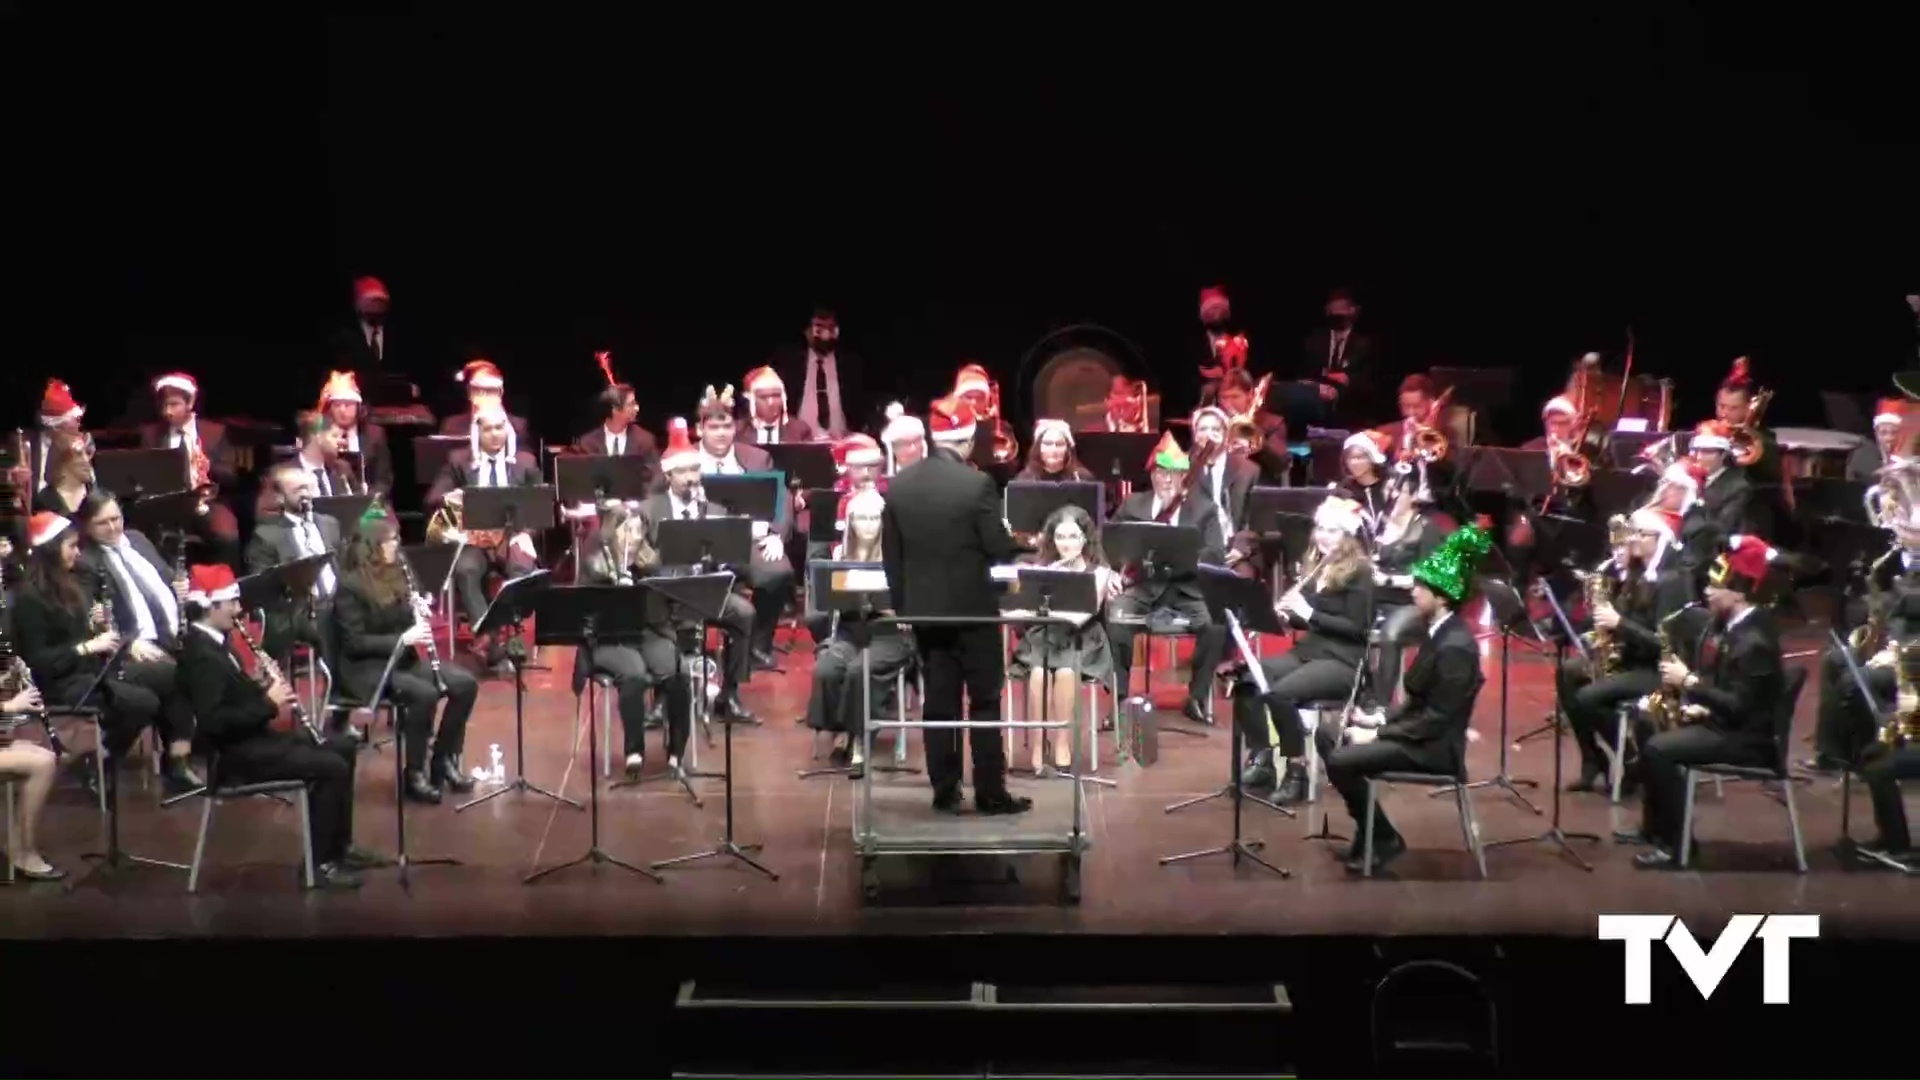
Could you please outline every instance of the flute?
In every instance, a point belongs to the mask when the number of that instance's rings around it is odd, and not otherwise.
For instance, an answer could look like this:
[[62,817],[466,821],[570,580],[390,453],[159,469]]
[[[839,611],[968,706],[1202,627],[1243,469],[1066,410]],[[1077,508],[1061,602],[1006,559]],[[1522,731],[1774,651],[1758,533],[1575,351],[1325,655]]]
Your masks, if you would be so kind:
[[431,674],[437,693],[444,698],[449,692],[443,676],[441,661],[431,630],[430,620],[426,620],[420,608],[423,599],[418,591],[415,575],[404,552],[396,552],[396,559],[404,575],[410,603],[414,605],[417,617],[427,622],[429,629],[424,644]]

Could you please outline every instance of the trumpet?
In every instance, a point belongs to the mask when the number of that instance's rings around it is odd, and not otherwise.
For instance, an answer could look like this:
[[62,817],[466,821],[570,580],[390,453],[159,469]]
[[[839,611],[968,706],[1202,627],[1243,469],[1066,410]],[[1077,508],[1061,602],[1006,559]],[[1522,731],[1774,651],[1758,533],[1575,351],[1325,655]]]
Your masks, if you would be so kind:
[[1449,387],[1430,404],[1424,417],[1418,420],[1407,419],[1403,428],[1403,439],[1396,468],[1403,475],[1412,472],[1414,462],[1430,465],[1446,458],[1450,449],[1449,439],[1437,424],[1451,398],[1453,388]]
[[995,381],[990,384],[990,392],[986,418],[991,420],[993,428],[993,442],[992,459],[997,464],[1006,464],[1017,460],[1020,450],[1018,440],[1001,416],[1001,392],[999,383]]

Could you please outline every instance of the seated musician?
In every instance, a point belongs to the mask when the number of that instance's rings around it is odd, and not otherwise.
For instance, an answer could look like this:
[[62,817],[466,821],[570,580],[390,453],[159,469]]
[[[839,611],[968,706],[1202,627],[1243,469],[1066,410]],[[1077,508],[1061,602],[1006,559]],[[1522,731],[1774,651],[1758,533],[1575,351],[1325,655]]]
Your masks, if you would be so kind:
[[198,717],[200,740],[217,758],[215,784],[228,785],[299,779],[307,784],[312,858],[316,888],[350,890],[362,884],[356,870],[388,864],[386,859],[351,845],[356,745],[352,739],[335,738],[320,746],[304,726],[293,732],[273,731],[271,725],[294,698],[293,688],[280,677],[269,682],[248,673],[247,663],[229,639],[244,616],[233,571],[226,566],[197,566],[192,569],[185,607],[190,629],[183,635],[180,657],[180,679]]
[[1203,406],[1191,415],[1194,447],[1191,462],[1191,478],[1217,507],[1223,537],[1227,546],[1225,564],[1244,577],[1258,576],[1258,538],[1248,527],[1249,495],[1261,478],[1259,468],[1244,457],[1232,454],[1227,443],[1231,419],[1224,410],[1215,406]]
[[1674,566],[1688,577],[1690,595],[1699,596],[1704,587],[1706,571],[1725,544],[1726,536],[1719,531],[1720,527],[1708,513],[1699,495],[1706,482],[1706,472],[1692,458],[1683,458],[1669,465],[1661,476],[1649,508],[1678,516],[1681,522]]
[[1527,451],[1548,452],[1555,447],[1570,447],[1575,433],[1574,429],[1578,418],[1578,410],[1573,401],[1563,395],[1556,395],[1543,406],[1542,413],[1543,434],[1527,441],[1519,448]]
[[389,439],[383,426],[370,422],[356,376],[350,371],[335,371],[330,373],[319,399],[318,412],[331,421],[339,433],[337,441],[338,452],[359,454],[362,463],[363,485],[367,491],[384,495],[393,488],[393,465]]
[[1652,734],[1641,743],[1640,766],[1644,786],[1642,825],[1638,831],[1618,835],[1618,840],[1652,846],[1634,859],[1640,869],[1677,867],[1685,792],[1683,767],[1697,763],[1721,763],[1762,767],[1774,761],[1780,752],[1775,740],[1775,711],[1781,702],[1785,684],[1780,640],[1773,616],[1755,604],[1777,552],[1757,537],[1736,536],[1710,571],[1705,596],[1715,625],[1703,637],[1692,665],[1672,654],[1659,664],[1663,689],[1681,695],[1680,724]]
[[353,470],[340,454],[347,432],[328,415],[316,414],[305,419],[298,428],[298,453],[291,463],[308,477],[312,495],[316,497],[330,497],[365,493],[366,485],[353,475]]
[[[1610,602],[1589,613],[1596,635],[1611,642],[1617,656],[1604,674],[1593,669],[1600,657],[1570,660],[1563,667],[1557,694],[1572,727],[1581,762],[1580,776],[1567,786],[1569,791],[1591,791],[1601,786],[1608,770],[1605,752],[1618,744],[1619,706],[1639,700],[1659,687],[1661,650],[1659,632],[1665,621],[1693,599],[1692,579],[1678,568],[1677,544],[1678,518],[1669,512],[1644,507],[1631,516],[1627,541],[1607,564],[1594,572],[1605,576]],[[1638,771],[1627,772],[1622,791],[1637,789]]]
[[27,446],[31,463],[22,463],[30,474],[21,485],[36,492],[48,483],[47,474],[52,443],[57,436],[77,436],[82,433],[81,422],[87,409],[74,400],[67,384],[57,379],[49,379],[39,407],[38,430]]
[[754,445],[813,442],[817,437],[816,432],[805,420],[789,415],[786,386],[774,368],[764,366],[749,373],[744,383],[749,397],[749,413],[747,420]]
[[[1892,702],[1896,689],[1896,647],[1920,638],[1920,518],[1904,508],[1891,523],[1898,542],[1869,568],[1867,624],[1881,630],[1865,634],[1867,654],[1853,656],[1876,703]],[[1831,647],[1823,656],[1815,738],[1816,755],[1808,766],[1819,771],[1837,771],[1859,762],[1862,750],[1872,745],[1878,734],[1874,704],[1864,700],[1843,656]]]
[[1243,366],[1224,370],[1216,388],[1216,404],[1229,417],[1228,430],[1229,449],[1252,464],[1267,482],[1277,486],[1289,484],[1292,458],[1288,446],[1286,421],[1280,416],[1267,410],[1263,401],[1257,409],[1254,400],[1255,382]]
[[115,629],[128,644],[117,679],[143,687],[160,702],[156,727],[167,743],[167,762],[162,775],[171,794],[193,791],[204,784],[188,765],[194,730],[192,710],[178,684],[175,654],[182,629],[179,606],[186,591],[185,577],[177,577],[145,534],[126,527],[121,505],[112,493],[96,490],[89,495],[74,519],[83,531],[82,560],[87,572],[104,581]]
[[[863,433],[856,433],[834,444],[833,453],[838,475],[834,489],[839,495],[835,512],[836,531],[844,535],[850,501],[861,492],[872,491],[885,495],[888,480],[882,474],[886,457],[878,442]],[[807,573],[805,564],[831,556],[839,541],[817,541],[807,538],[807,531],[796,522],[793,532],[804,544],[804,562],[796,571],[796,579],[804,579]],[[828,640],[832,630],[832,614],[824,612],[814,612],[807,615],[805,624],[816,646]]]
[[[691,443],[685,419],[674,418],[668,424],[668,439],[661,462],[667,488],[644,502],[640,511],[647,524],[646,541],[657,553],[661,548],[660,529],[664,521],[702,519],[710,515],[701,481],[707,458]],[[725,638],[722,691],[713,706],[715,714],[749,724],[755,719],[739,699],[739,688],[751,678],[753,659],[750,651],[756,616],[754,606],[736,592],[728,597],[718,623]],[[716,425],[723,416],[728,433],[732,431],[731,407],[723,407],[716,415]]]
[[1146,432],[1148,403],[1142,398],[1142,384],[1123,373],[1114,373],[1106,397],[1106,410],[1100,424],[1090,429],[1112,432]]
[[[300,464],[284,463],[269,473],[269,486],[274,495],[273,512],[259,517],[245,550],[245,561],[248,574],[259,574],[306,557],[340,551],[343,535],[340,522],[330,515],[316,513],[312,505],[313,481]],[[269,656],[284,661],[297,641],[318,649],[324,646],[319,627],[326,618],[339,584],[335,568],[330,565],[323,567],[313,587],[310,605],[295,604],[287,611],[269,612],[262,646]]]
[[[480,689],[474,677],[457,664],[422,663],[415,646],[431,646],[431,627],[426,598],[412,593],[401,560],[399,530],[380,503],[373,503],[341,550],[339,588],[332,611],[339,653],[335,674],[344,689],[358,700],[371,702],[379,687],[381,676],[392,663],[385,699],[395,704],[404,752],[404,798],[433,805],[442,801],[443,789],[458,793],[471,792],[475,783],[464,774],[461,761],[467,725]],[[437,734],[434,729],[434,708],[445,699]]]
[[[535,568],[537,557],[531,533],[523,528],[508,535],[497,529],[470,531],[464,527],[464,495],[469,488],[537,487],[542,481],[532,455],[517,452],[516,439],[506,414],[496,407],[476,418],[468,449],[453,452],[425,498],[425,507],[435,515],[429,523],[428,540],[464,544],[452,569],[453,586],[471,626],[479,624],[490,604],[485,585],[489,575],[496,572],[509,579],[523,576]],[[473,644],[489,668],[500,663],[506,654],[503,641],[476,639]]]
[[1437,507],[1427,478],[1428,466],[1418,463],[1412,480],[1394,486],[1394,500],[1373,537],[1373,571],[1375,615],[1382,627],[1382,643],[1373,686],[1377,700],[1390,701],[1403,673],[1402,649],[1405,645],[1419,642],[1424,635],[1425,619],[1412,602],[1412,567],[1428,557],[1458,526],[1452,517]]
[[[204,490],[237,491],[237,470],[224,425],[197,417],[198,383],[191,375],[176,372],[161,376],[152,385],[161,422],[142,426],[142,447],[151,449],[186,448],[194,486]],[[203,500],[191,526],[192,535],[205,546],[209,560],[238,566],[241,552],[238,520],[215,492]]]
[[978,363],[969,363],[959,369],[951,394],[965,400],[979,420],[990,420],[996,417],[994,396],[995,386],[988,371]]
[[[741,571],[740,585],[752,589],[754,615],[750,647],[751,664],[770,669],[775,667],[773,650],[775,629],[795,591],[795,578],[782,541],[769,522],[755,522],[756,542],[753,561]],[[700,441],[697,456],[701,474],[732,475],[769,472],[773,468],[770,456],[758,446],[737,441],[731,386],[718,395],[709,387],[697,413]]]
[[887,454],[887,475],[894,475],[900,470],[925,458],[927,453],[926,424],[917,416],[906,413],[902,405],[896,402],[888,405],[885,411],[887,422],[879,438]]
[[1892,464],[1895,456],[1899,451],[1899,433],[1905,422],[1909,404],[1900,398],[1883,398],[1877,404],[1872,423],[1872,438],[1850,452],[1845,464],[1845,478],[1850,481],[1869,484],[1877,483],[1882,470]]
[[1044,418],[1035,422],[1032,445],[1023,468],[1013,479],[1022,482],[1094,482],[1097,478],[1078,461],[1074,436],[1070,425],[1064,420]]
[[1755,426],[1760,417],[1759,390],[1753,379],[1748,358],[1741,357],[1734,360],[1730,373],[1717,388],[1715,402],[1715,420],[1726,426],[1729,432],[1746,431],[1758,439],[1761,449],[1758,459],[1743,469],[1749,482],[1764,493],[1762,499],[1769,508],[1778,500],[1778,488],[1782,481],[1782,460],[1776,438],[1770,429]]
[[[591,675],[608,675],[616,681],[625,752],[625,767],[628,778],[639,779],[644,767],[648,688],[656,688],[665,702],[662,712],[667,731],[665,747],[669,773],[678,775],[692,720],[692,689],[680,670],[677,634],[672,622],[666,620],[647,626],[639,640],[597,644],[589,658],[585,649],[576,650],[575,693],[579,693]],[[598,527],[584,543],[584,584],[633,586],[636,577],[652,576],[660,569],[658,551],[650,541],[648,521],[636,505],[613,502],[602,504]]]
[[1350,434],[1343,444],[1341,459],[1343,470],[1342,479],[1333,487],[1336,493],[1359,504],[1372,532],[1391,508],[1394,485],[1388,483],[1387,467],[1393,447],[1391,434],[1380,431],[1363,431]]
[[[81,563],[79,530],[66,518],[44,511],[33,515],[29,527],[29,550],[22,583],[13,606],[13,638],[49,708],[91,706],[101,709],[102,744],[110,769],[127,754],[141,734],[160,719],[162,698],[142,682],[99,676],[120,650],[123,636],[114,627],[107,604],[110,598],[96,572]],[[90,760],[74,762],[85,785],[92,787],[95,773]],[[175,767],[185,774],[184,747]]]
[[[57,756],[51,749],[16,738],[0,729],[0,779],[19,786],[17,809],[13,818],[13,834],[4,838],[14,872],[28,881],[59,881],[67,873],[50,864],[39,852],[38,837],[43,810],[57,774]],[[13,692],[11,697],[0,701],[0,716],[37,712],[44,708],[44,700],[36,687],[28,686]]]
[[1689,446],[1689,455],[1705,475],[1705,482],[1701,484],[1699,498],[1705,516],[1718,530],[1722,539],[1736,535],[1764,535],[1753,528],[1760,523],[1759,501],[1745,472],[1734,463],[1730,454],[1730,429],[1722,421],[1701,422],[1692,437]]
[[[1548,400],[1542,411],[1543,435],[1524,444],[1520,449],[1545,453],[1548,463],[1548,476],[1553,481],[1541,508],[1544,513],[1570,516],[1586,520],[1592,516],[1590,495],[1587,486],[1569,486],[1558,483],[1563,455],[1585,453],[1579,443],[1585,433],[1579,429],[1579,415],[1574,402],[1562,395]],[[1589,467],[1597,470],[1604,463],[1590,460]]]
[[[1129,692],[1134,640],[1142,621],[1153,621],[1154,613],[1165,612],[1184,621],[1184,631],[1195,635],[1188,700],[1183,712],[1192,721],[1204,723],[1215,672],[1224,653],[1226,630],[1212,621],[1200,590],[1197,572],[1183,572],[1177,575],[1133,580],[1108,605],[1108,634],[1116,678],[1123,695]],[[1110,518],[1114,522],[1158,522],[1197,529],[1201,536],[1197,562],[1218,565],[1224,561],[1225,547],[1218,510],[1197,484],[1189,484],[1191,460],[1167,432],[1155,449],[1150,468],[1150,490],[1137,492],[1125,499]]]
[[[912,637],[896,625],[873,626],[860,611],[842,611],[833,614],[831,627],[817,651],[806,720],[810,730],[836,733],[835,757],[847,760],[850,777],[859,778],[864,774],[864,725],[868,700],[877,708],[893,696],[895,677],[914,660]],[[830,553],[836,561],[882,564],[882,526],[886,498],[880,491],[867,487],[845,500],[845,537]],[[862,695],[862,646],[870,657],[871,687]],[[882,608],[873,614],[889,614]]]
[[596,408],[600,419],[594,429],[575,440],[575,451],[587,455],[630,456],[641,457],[647,461],[647,479],[650,486],[659,474],[659,448],[653,435],[637,423],[639,408],[636,391],[631,384],[613,383],[596,397]]
[[[1467,736],[1478,691],[1483,682],[1479,647],[1473,629],[1458,613],[1471,594],[1475,571],[1492,544],[1485,532],[1469,524],[1449,535],[1439,549],[1413,567],[1412,603],[1426,619],[1426,640],[1405,678],[1405,699],[1384,711],[1357,712],[1348,725],[1320,725],[1314,736],[1330,784],[1339,792],[1355,824],[1354,840],[1347,853],[1346,868],[1359,874],[1367,869],[1362,862],[1368,778],[1387,772],[1412,771],[1464,777]],[[1376,801],[1373,823],[1374,870],[1383,867],[1407,847]]]
[[76,513],[93,487],[95,479],[93,464],[94,446],[90,435],[76,432],[56,434],[48,444],[46,483],[33,495],[32,506],[35,511],[45,510],[69,517]]
[[1278,771],[1273,736],[1278,735],[1278,750],[1286,765],[1275,801],[1294,803],[1306,796],[1305,743],[1309,726],[1299,711],[1300,704],[1326,700],[1347,700],[1354,692],[1374,621],[1372,569],[1359,536],[1364,525],[1358,505],[1336,495],[1324,500],[1316,510],[1309,569],[1276,606],[1277,613],[1298,632],[1288,653],[1260,661],[1268,689],[1263,698],[1250,673],[1242,673],[1234,693],[1234,717],[1250,753],[1241,784],[1258,792],[1273,789]]
[[[1021,634],[1008,670],[1009,680],[1027,682],[1027,718],[1059,720],[1074,717],[1079,683],[1103,683],[1114,671],[1108,636],[1097,618],[1078,630],[1052,625],[1029,628]],[[1043,524],[1039,537],[1038,567],[1096,574],[1095,595],[1103,600],[1119,595],[1121,578],[1107,567],[1096,524],[1083,508],[1071,504],[1056,509]],[[1047,730],[1032,741],[1032,771],[1046,777],[1050,765],[1042,753],[1047,743],[1052,745],[1051,768],[1070,769],[1073,749],[1071,729]],[[1058,675],[1069,668],[1079,674],[1077,683]]]
[[1402,459],[1411,452],[1415,434],[1420,427],[1429,423],[1437,400],[1430,380],[1426,375],[1415,373],[1403,379],[1398,389],[1397,404],[1400,419],[1393,423],[1377,429],[1388,436],[1389,455]]
[[[504,377],[500,369],[490,361],[482,359],[468,362],[454,378],[466,387],[468,408],[466,412],[446,417],[441,423],[440,434],[451,436],[471,436],[482,415],[497,409],[504,411]],[[517,442],[529,442],[529,429],[525,419],[516,415],[508,415]]]

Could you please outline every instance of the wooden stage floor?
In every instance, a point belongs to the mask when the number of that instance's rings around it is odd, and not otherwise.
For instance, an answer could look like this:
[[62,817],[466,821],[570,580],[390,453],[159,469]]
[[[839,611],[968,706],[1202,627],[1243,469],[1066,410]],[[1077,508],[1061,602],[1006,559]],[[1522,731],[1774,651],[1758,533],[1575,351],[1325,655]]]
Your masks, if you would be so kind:
[[[1818,778],[1797,788],[1812,872],[1794,874],[1784,809],[1754,785],[1727,785],[1724,804],[1702,789],[1699,869],[1661,874],[1634,870],[1630,850],[1610,842],[1578,845],[1596,868],[1585,873],[1543,843],[1490,849],[1488,881],[1476,880],[1450,801],[1413,789],[1390,790],[1385,803],[1414,846],[1381,880],[1351,879],[1327,844],[1306,839],[1306,823],[1249,805],[1244,827],[1292,879],[1216,857],[1162,868],[1157,857],[1226,842],[1232,808],[1222,799],[1169,815],[1165,805],[1215,788],[1227,777],[1228,731],[1219,726],[1204,740],[1163,733],[1158,765],[1110,772],[1119,787],[1086,786],[1088,852],[1079,906],[1058,903],[1058,858],[1029,855],[999,866],[961,859],[934,885],[927,865],[890,865],[880,899],[864,902],[850,824],[857,785],[840,776],[798,779],[812,752],[811,734],[800,723],[811,668],[803,645],[782,674],[759,674],[744,695],[765,723],[736,730],[737,832],[780,877],[774,882],[726,859],[670,871],[663,886],[609,867],[569,869],[531,886],[520,881],[531,869],[578,855],[588,845],[588,817],[533,795],[509,794],[458,816],[450,804],[407,811],[411,855],[458,857],[463,866],[415,868],[409,894],[392,870],[376,871],[357,894],[309,894],[298,888],[293,810],[259,801],[218,812],[199,896],[187,896],[183,872],[138,868],[69,888],[39,885],[0,889],[0,935],[13,937],[226,936],[716,935],[986,932],[1015,933],[1357,935],[1551,934],[1591,939],[1597,912],[1671,912],[1711,927],[1733,912],[1821,912],[1826,936],[1907,937],[1920,887],[1890,874],[1849,869],[1834,851],[1840,817],[1838,782]],[[666,783],[601,793],[603,847],[640,864],[710,847],[723,835],[721,782],[699,779],[703,808]],[[586,745],[569,768],[571,655],[549,650],[552,670],[529,672],[526,717],[530,779],[586,798]],[[199,803],[159,810],[154,792],[129,783],[122,837],[128,851],[184,862],[190,856]],[[394,850],[392,748],[361,756],[355,838],[364,845]],[[44,851],[77,873],[81,852],[98,848],[99,818],[78,788],[61,787],[49,812]],[[1552,660],[1516,650],[1511,668],[1511,734],[1537,727],[1551,701]],[[485,761],[492,742],[512,753],[512,680],[486,681],[468,741],[468,765]],[[1499,643],[1491,643],[1470,763],[1476,779],[1497,771],[1500,714]],[[1474,792],[1486,840],[1539,833],[1547,823],[1495,788]],[[1637,819],[1637,805],[1612,808],[1600,795],[1566,795],[1565,828],[1601,834]],[[1552,738],[1538,737],[1512,751],[1512,774],[1544,785],[1526,793],[1548,807]],[[1793,757],[1805,757],[1817,689],[1810,685],[1800,704]],[[1065,807],[1068,782],[1015,778],[1016,791],[1052,784],[1043,802]],[[1179,699],[1177,672],[1155,672],[1162,702]],[[1855,791],[1855,835],[1871,831],[1864,791]],[[1825,632],[1795,633],[1789,649],[1814,649]],[[910,775],[904,801],[927,798],[923,776]],[[665,764],[654,733],[648,769]],[[1352,831],[1336,803],[1334,830]],[[701,764],[719,769],[718,744]]]

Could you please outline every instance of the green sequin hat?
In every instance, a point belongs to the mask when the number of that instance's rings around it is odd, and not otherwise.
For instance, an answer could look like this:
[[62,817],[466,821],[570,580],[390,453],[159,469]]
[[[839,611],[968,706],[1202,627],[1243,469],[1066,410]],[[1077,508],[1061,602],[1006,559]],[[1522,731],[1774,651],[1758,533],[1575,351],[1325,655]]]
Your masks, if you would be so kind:
[[359,519],[357,529],[363,535],[371,539],[378,539],[394,527],[382,502],[376,500],[370,503]]
[[1479,562],[1490,550],[1491,542],[1487,532],[1477,526],[1465,525],[1448,535],[1439,548],[1414,564],[1409,573],[1413,578],[1456,604],[1465,599]]

